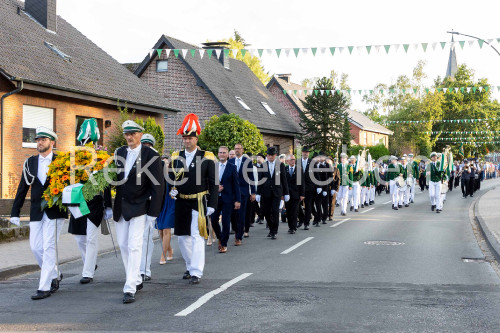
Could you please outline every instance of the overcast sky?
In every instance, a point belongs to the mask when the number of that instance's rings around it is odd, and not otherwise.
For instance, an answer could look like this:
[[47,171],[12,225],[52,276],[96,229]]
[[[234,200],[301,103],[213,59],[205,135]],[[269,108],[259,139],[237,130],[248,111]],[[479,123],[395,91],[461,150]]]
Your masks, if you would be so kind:
[[[235,28],[253,48],[280,48],[346,46],[450,41],[451,36],[445,32],[450,29],[485,39],[500,38],[500,25],[498,21],[500,0],[469,1],[429,1],[425,0],[411,1],[398,0],[382,1],[365,0],[349,1],[305,1],[293,0],[281,1],[269,0],[239,1],[230,0],[212,1],[192,0],[184,1],[149,0],[58,0],[58,14],[120,62],[140,62],[163,33],[198,46],[205,41],[231,37]],[[359,54],[355,49],[352,56],[346,51],[343,55],[303,56],[295,57],[292,52],[290,57],[263,56],[263,64],[270,73],[291,73],[293,82],[299,83],[304,77],[328,76],[331,69],[348,74],[351,89],[369,89],[379,82],[392,84],[400,74],[410,75],[419,58],[427,61],[426,72],[430,82],[439,75],[444,77],[449,55],[449,47],[439,51],[432,51],[430,44],[427,52],[410,50],[406,55],[403,49],[385,56],[385,51]],[[465,63],[476,71],[476,78],[488,78],[493,85],[500,86],[500,57],[486,45],[480,50],[476,43],[471,49],[467,44],[463,50],[457,49],[458,64]],[[359,110],[367,108],[356,95],[353,99],[353,107]],[[459,36],[457,40],[470,40]]]

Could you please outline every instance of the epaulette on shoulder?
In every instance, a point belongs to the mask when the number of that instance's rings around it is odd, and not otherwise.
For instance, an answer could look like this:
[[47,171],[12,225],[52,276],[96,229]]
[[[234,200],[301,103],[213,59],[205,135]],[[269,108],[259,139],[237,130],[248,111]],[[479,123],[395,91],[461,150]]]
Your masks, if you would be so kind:
[[174,151],[171,156],[172,159],[174,159],[178,158],[179,154],[179,151]]
[[216,160],[215,156],[212,152],[208,151],[205,151],[204,155],[204,159],[205,158],[213,160]]

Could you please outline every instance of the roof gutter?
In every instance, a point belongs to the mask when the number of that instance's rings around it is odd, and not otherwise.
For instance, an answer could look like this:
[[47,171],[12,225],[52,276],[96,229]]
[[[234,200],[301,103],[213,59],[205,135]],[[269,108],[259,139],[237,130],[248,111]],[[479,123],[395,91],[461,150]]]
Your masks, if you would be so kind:
[[18,81],[17,88],[3,95],[0,99],[0,110],[1,118],[0,129],[1,133],[0,144],[1,149],[0,162],[0,177],[1,181],[0,192],[0,199],[2,199],[4,194],[3,188],[5,184],[4,171],[4,153],[5,149],[4,140],[4,100],[8,97],[22,91],[24,86],[23,79],[11,77],[7,77],[12,81]]

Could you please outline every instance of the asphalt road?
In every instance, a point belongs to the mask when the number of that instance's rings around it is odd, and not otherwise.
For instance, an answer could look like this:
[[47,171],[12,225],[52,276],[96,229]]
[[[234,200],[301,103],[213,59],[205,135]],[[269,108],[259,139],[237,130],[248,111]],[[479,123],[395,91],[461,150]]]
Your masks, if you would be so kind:
[[[111,253],[99,257],[96,275],[93,284],[80,285],[81,261],[60,265],[65,277],[58,292],[46,300],[32,302],[29,297],[36,290],[38,274],[25,275],[0,283],[0,331],[26,330],[133,331],[196,332],[484,332],[500,332],[500,279],[490,263],[463,262],[462,258],[484,258],[473,232],[469,217],[470,199],[465,200],[457,190],[450,193],[441,215],[431,211],[427,192],[417,194],[415,204],[397,211],[391,210],[388,194],[376,198],[376,205],[341,218],[338,210],[333,222],[289,235],[286,224],[281,223],[278,240],[269,240],[264,225],[256,225],[242,247],[233,247],[231,236],[228,254],[217,254],[214,247],[208,247],[205,274],[200,285],[190,286],[181,277],[185,269],[175,237],[173,241],[175,260],[167,265],[159,266],[160,245],[155,247],[153,266],[153,279],[139,292],[135,303],[127,305],[121,303],[125,275],[121,258]],[[500,183],[496,180],[484,182],[482,191]],[[373,245],[372,241],[390,241],[392,245]],[[305,243],[285,254],[281,253],[302,241]]]

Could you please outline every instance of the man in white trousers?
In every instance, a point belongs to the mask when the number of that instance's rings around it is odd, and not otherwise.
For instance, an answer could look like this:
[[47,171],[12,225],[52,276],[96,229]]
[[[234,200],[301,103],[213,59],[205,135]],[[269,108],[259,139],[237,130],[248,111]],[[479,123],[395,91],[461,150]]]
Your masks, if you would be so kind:
[[412,181],[410,189],[410,203],[414,203],[415,197],[415,188],[416,182],[419,178],[420,177],[418,164],[414,159],[414,154],[410,153],[409,155],[408,153],[408,157],[409,177],[411,174],[412,178]]
[[404,155],[401,160],[401,165],[400,165],[403,178],[405,181],[405,186],[403,186],[400,190],[399,206],[400,208],[404,205],[405,207],[409,207],[410,197],[410,189],[406,184],[410,170],[409,170],[406,157]]
[[345,217],[347,208],[349,191],[350,186],[352,186],[352,171],[350,166],[347,162],[347,154],[341,153],[340,157],[341,161],[337,166],[337,168],[339,171],[340,178],[338,194],[337,195],[337,199],[339,202],[341,209],[341,215]]
[[169,194],[176,199],[175,210],[175,233],[178,237],[180,250],[186,265],[186,271],[183,276],[192,285],[198,284],[203,274],[205,262],[205,244],[204,240],[208,238],[207,225],[207,217],[214,213],[218,200],[218,171],[215,166],[215,154],[197,148],[198,136],[202,131],[197,116],[191,113],[186,116],[177,134],[182,136],[185,149],[172,154],[172,161],[173,167],[169,169],[167,181],[173,186]]
[[354,209],[355,212],[358,212],[360,203],[361,195],[361,190],[360,181],[363,176],[363,171],[361,170],[356,171],[356,167],[357,163],[355,156],[351,156],[349,159],[351,163],[349,167],[353,169],[352,174],[352,183],[350,191],[351,211]]
[[393,156],[391,156],[390,161],[390,163],[387,169],[387,174],[386,178],[388,182],[389,180],[389,185],[390,193],[392,201],[392,209],[397,210],[398,210],[398,198],[399,190],[396,184],[396,178],[400,176],[401,174],[400,166],[397,162],[397,157]]
[[431,204],[431,209],[432,211],[436,210],[436,213],[441,213],[443,205],[441,194],[441,183],[443,175],[443,171],[439,171],[440,167],[439,162],[436,161],[438,156],[436,152],[432,152],[430,156],[432,161],[428,164],[427,168],[426,173],[429,178],[429,193]]
[[140,274],[140,266],[142,255],[143,236],[146,222],[152,227],[162,208],[164,185],[161,160],[157,152],[150,148],[141,144],[144,129],[132,120],[128,120],[123,123],[122,127],[127,146],[120,147],[115,152],[115,162],[118,169],[116,193],[113,211],[113,218],[116,222],[115,227],[118,241],[126,273],[126,280],[123,290],[123,303],[127,304],[135,301],[136,292],[143,288],[142,278]]
[[35,301],[49,297],[59,289],[59,282],[63,276],[59,273],[57,265],[57,242],[67,214],[59,209],[56,204],[52,208],[45,207],[42,211],[41,206],[43,193],[50,183],[50,179],[47,174],[49,169],[49,165],[57,156],[53,151],[53,147],[57,138],[56,133],[47,127],[38,127],[36,131],[35,141],[36,140],[38,155],[32,156],[25,161],[21,178],[11,212],[11,223],[20,226],[20,212],[28,192],[31,187],[30,230],[30,247],[41,269],[39,285],[36,294],[30,297]]

